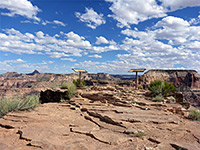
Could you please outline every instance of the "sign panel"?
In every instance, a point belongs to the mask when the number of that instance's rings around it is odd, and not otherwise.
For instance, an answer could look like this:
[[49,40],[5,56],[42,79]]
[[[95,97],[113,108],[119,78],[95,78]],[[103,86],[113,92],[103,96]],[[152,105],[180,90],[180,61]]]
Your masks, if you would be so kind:
[[72,70],[76,72],[80,72],[87,73],[87,71],[83,69],[78,69],[72,68]]
[[147,69],[131,69],[127,72],[143,72]]

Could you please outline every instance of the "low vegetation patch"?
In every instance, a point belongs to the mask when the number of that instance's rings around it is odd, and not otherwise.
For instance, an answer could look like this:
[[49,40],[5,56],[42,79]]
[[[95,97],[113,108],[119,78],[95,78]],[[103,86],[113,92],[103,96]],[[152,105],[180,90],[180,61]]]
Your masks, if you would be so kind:
[[66,98],[67,99],[71,99],[77,92],[76,89],[77,91],[77,87],[75,83],[74,85],[74,80],[72,84],[63,83],[63,86],[62,84],[61,89],[67,89],[67,93],[64,99],[61,99],[61,102],[64,102]]
[[67,86],[67,98],[70,99],[72,98],[70,97],[72,97],[77,93],[76,90],[76,85],[75,84],[71,84]]
[[77,86],[75,87],[83,88],[86,84],[86,82],[82,80],[78,79],[77,80],[73,80],[73,83]]
[[176,89],[173,84],[165,81],[156,80],[156,81],[151,82],[149,86],[148,87],[149,91],[150,90],[154,97],[159,95],[165,97],[169,96],[170,93],[172,93],[176,92]]
[[4,116],[5,115],[9,112],[16,111],[21,111],[33,109],[39,105],[40,104],[39,99],[39,97],[35,95],[30,95],[23,98],[19,97],[15,97],[11,99],[6,98],[2,98],[0,101],[0,117]]
[[188,119],[193,120],[200,121],[200,111],[199,111],[195,109],[191,109],[189,112],[189,114]]
[[143,138],[141,137],[146,136],[146,133],[142,131],[138,131],[140,132],[134,134],[132,133],[128,134],[131,136],[134,137]]

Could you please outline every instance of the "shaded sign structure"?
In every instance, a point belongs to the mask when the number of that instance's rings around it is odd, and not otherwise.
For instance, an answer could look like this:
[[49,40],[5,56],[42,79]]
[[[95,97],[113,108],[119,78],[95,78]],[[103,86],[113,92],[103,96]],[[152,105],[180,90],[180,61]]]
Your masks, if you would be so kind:
[[87,71],[83,69],[77,69],[73,68],[71,69],[75,72],[78,72],[79,73],[79,77],[80,83],[79,82],[81,88],[81,74],[83,73],[87,73]]
[[147,69],[131,69],[127,72],[136,72],[136,82],[135,80],[136,84],[136,90],[138,86],[138,81],[137,83],[138,78],[137,75],[138,77],[138,72],[143,72]]

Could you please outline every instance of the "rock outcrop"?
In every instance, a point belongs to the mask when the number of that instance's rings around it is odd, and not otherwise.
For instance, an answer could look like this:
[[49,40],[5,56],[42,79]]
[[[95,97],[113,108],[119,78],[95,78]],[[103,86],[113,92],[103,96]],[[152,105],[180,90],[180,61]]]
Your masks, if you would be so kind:
[[200,108],[200,74],[198,74],[198,72],[194,70],[149,70],[142,76],[140,76],[139,80],[140,84],[147,85],[143,87],[147,87],[152,81],[159,80],[171,82],[178,90],[178,92],[180,92],[184,95],[184,99],[189,102],[194,106]]

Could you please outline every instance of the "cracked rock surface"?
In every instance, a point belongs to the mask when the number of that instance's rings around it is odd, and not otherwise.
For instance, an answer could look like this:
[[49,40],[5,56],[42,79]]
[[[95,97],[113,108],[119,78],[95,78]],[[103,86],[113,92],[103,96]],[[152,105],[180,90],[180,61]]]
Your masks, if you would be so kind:
[[[167,108],[173,106],[166,104],[154,105],[158,103],[150,102],[140,91],[132,93],[129,91],[125,90],[129,96],[128,100],[126,95],[120,96],[120,91],[109,90],[118,94],[113,100],[111,95],[105,94],[101,90],[99,94],[97,90],[85,91],[81,91],[82,93],[87,92],[83,97],[76,97],[65,103],[44,103],[39,107],[32,111],[20,112],[12,112],[0,119],[0,149],[5,150],[38,150],[42,149],[47,150],[144,150],[148,149],[157,150],[172,150],[181,149],[196,150],[200,149],[200,122],[190,121],[186,119],[181,115],[170,112]],[[97,98],[89,96],[93,92],[102,96]],[[132,102],[134,99],[134,105]],[[124,105],[118,105],[119,103]],[[104,100],[100,98],[105,98]]]

